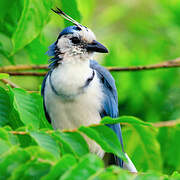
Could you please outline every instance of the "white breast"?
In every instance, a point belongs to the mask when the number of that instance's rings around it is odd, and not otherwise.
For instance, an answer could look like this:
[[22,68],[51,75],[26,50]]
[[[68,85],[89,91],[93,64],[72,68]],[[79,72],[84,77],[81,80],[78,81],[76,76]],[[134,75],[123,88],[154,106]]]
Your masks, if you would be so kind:
[[[58,96],[53,92],[49,82],[49,76],[46,81],[45,92],[45,105],[48,113],[52,121],[52,124],[55,129],[72,129],[77,128],[83,125],[87,126],[91,124],[96,124],[100,122],[101,118],[99,112],[102,107],[102,102],[103,94],[99,80],[96,73],[95,74],[94,79],[83,93],[73,97],[75,98],[70,100],[60,98],[62,97]],[[52,72],[51,80],[53,85],[57,92],[59,91],[63,92],[67,95],[77,94],[79,87],[83,86],[88,78],[92,75],[92,70],[89,66],[89,62],[83,63],[78,63],[71,66],[67,64],[64,65],[64,68],[62,65]],[[88,140],[90,147],[91,151],[96,153],[102,156],[103,152],[96,144],[89,140]]]

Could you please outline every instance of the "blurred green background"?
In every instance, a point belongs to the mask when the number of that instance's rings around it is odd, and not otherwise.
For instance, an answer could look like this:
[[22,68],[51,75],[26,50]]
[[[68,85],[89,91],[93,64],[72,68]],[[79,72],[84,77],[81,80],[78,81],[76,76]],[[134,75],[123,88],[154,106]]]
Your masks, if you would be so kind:
[[[0,1],[0,66],[24,64],[47,64],[49,58],[45,54],[49,45],[55,41],[59,33],[65,26],[69,24],[56,14],[49,10],[50,8],[61,7],[67,13],[94,31],[99,41],[108,47],[110,53],[106,55],[97,55],[95,59],[105,66],[119,66],[123,67],[154,64],[162,61],[174,59],[180,56],[180,0],[153,0],[149,1],[145,0],[90,0],[86,1],[80,0],[75,1],[59,0],[47,0],[35,1],[11,0],[7,2],[5,1]],[[180,68],[172,69],[165,69],[149,71],[133,72],[114,72],[112,73],[116,81],[118,91],[120,115],[132,115],[140,118],[145,121],[154,122],[180,119]],[[157,165],[160,171],[163,166],[163,171],[170,174],[175,170],[180,170],[180,155],[179,151],[180,143],[178,139],[180,136],[180,126],[172,128],[161,128],[155,133],[157,137],[161,152],[162,164]],[[39,90],[43,77],[10,77],[11,80],[26,90],[35,91]],[[132,156],[134,161],[138,161],[135,154],[144,152],[129,143],[125,145],[127,150]],[[133,143],[138,140],[137,134],[130,133],[127,127],[124,131],[124,139],[129,139]],[[0,86],[5,86],[1,82]],[[143,165],[138,164],[139,168]]]

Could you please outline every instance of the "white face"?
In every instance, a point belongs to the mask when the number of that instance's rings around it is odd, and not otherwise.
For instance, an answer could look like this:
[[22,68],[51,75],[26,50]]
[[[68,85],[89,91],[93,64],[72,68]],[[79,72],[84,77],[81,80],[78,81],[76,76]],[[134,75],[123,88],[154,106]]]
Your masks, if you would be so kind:
[[83,26],[82,25],[81,30],[74,30],[73,34],[67,34],[63,35],[59,38],[57,42],[57,46],[60,52],[66,56],[73,56],[78,55],[82,56],[82,55],[86,56],[94,54],[92,52],[88,52],[85,47],[88,44],[92,43],[94,39],[95,41],[96,39],[96,38],[93,32],[89,29]]

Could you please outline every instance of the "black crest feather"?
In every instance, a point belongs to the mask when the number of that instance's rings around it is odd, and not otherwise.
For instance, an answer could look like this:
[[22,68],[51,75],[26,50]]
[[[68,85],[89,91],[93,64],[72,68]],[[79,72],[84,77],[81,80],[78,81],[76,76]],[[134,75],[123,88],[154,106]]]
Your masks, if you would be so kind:
[[57,14],[61,16],[67,20],[71,22],[75,25],[80,28],[81,27],[83,26],[78,22],[74,20],[74,19],[67,15],[67,14],[57,7],[56,6],[56,10],[52,9],[51,10]]

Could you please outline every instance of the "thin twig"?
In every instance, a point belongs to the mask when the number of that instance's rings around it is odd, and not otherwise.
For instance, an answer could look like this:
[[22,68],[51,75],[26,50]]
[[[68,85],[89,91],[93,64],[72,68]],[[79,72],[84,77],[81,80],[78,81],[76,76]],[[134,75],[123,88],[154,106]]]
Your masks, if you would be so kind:
[[168,61],[157,64],[146,66],[138,66],[121,68],[122,67],[108,67],[106,68],[110,71],[135,71],[150,70],[158,69],[167,68],[176,68],[180,67],[180,57],[179,59],[170,61]]
[[[158,128],[163,127],[173,127],[179,124],[180,124],[180,119],[176,119],[178,120],[163,121],[161,122],[151,123],[153,126]],[[25,131],[10,131],[10,133],[17,135],[26,135],[30,133],[26,131]],[[62,130],[62,132],[74,132],[78,130],[76,129],[73,129],[69,130]],[[100,125],[102,124],[95,124],[88,126],[89,127],[101,126]],[[51,134],[55,131],[52,130],[48,130],[47,132],[46,130],[46,133]],[[123,123],[121,124],[129,125],[129,123]]]
[[44,70],[48,69],[48,66],[46,65],[17,65],[15,66],[8,66],[0,67],[0,72],[14,71],[18,71],[31,70],[40,70],[40,69]]
[[47,72],[2,72],[8,74],[11,76],[45,76]]
[[18,135],[25,135],[30,134],[28,132],[24,131],[10,131],[11,134]]
[[165,121],[154,123],[152,124],[156,127],[172,127],[178,125],[176,124],[180,124],[180,119],[176,119],[178,120]]
[[[6,73],[12,76],[42,76],[46,75],[46,72],[17,72],[15,71],[30,70],[48,70],[48,66],[46,65],[18,65],[16,66],[10,66],[0,67],[0,73]],[[150,70],[166,68],[176,68],[180,67],[180,58],[178,58],[174,60],[167,61],[160,63],[152,65],[143,66],[139,66],[123,67],[105,67],[110,71],[135,71]]]
[[8,84],[13,88],[19,88],[21,87],[17,85],[11,81],[7,79],[1,79],[1,80],[4,84]]

